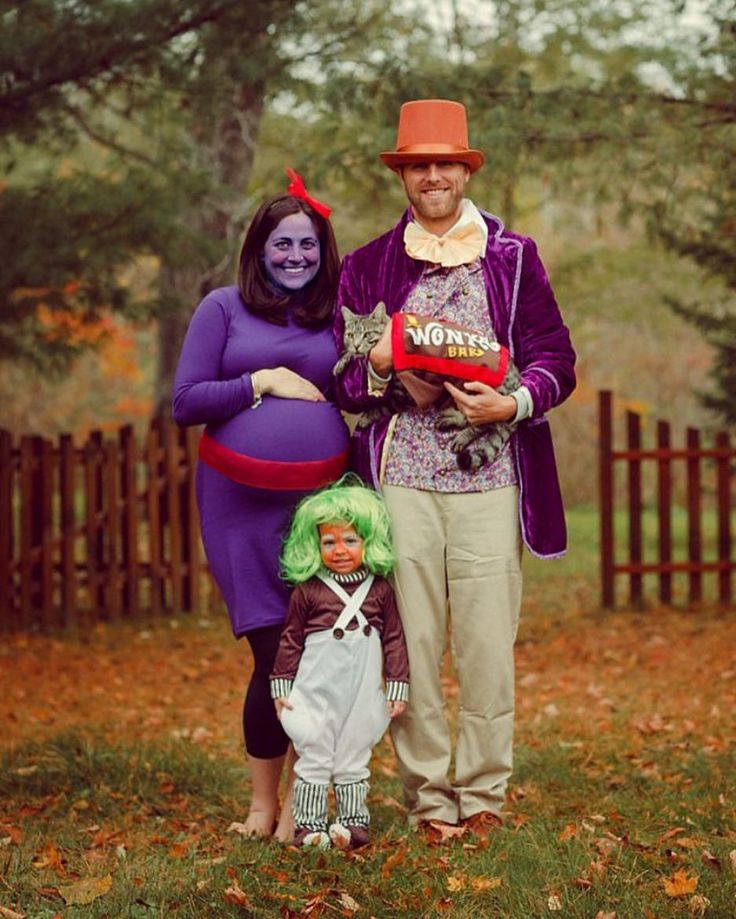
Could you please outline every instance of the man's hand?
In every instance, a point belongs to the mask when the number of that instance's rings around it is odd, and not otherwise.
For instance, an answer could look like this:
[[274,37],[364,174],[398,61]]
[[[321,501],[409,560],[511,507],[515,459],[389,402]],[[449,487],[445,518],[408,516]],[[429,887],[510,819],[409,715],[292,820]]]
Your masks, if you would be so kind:
[[373,369],[379,376],[386,377],[391,373],[393,366],[391,343],[391,324],[389,321],[384,329],[380,339],[368,354],[368,359]]
[[293,710],[293,706],[286,697],[281,697],[274,699],[274,705],[275,705],[277,717],[280,721],[283,710],[286,709]]
[[470,381],[465,383],[464,391],[446,381],[443,386],[451,395],[457,407],[465,416],[471,425],[480,425],[488,423],[509,421],[517,414],[517,401],[511,396],[499,394],[495,389],[479,381]]
[[397,700],[387,701],[388,714],[392,720],[402,714],[407,709],[407,703],[404,701]]

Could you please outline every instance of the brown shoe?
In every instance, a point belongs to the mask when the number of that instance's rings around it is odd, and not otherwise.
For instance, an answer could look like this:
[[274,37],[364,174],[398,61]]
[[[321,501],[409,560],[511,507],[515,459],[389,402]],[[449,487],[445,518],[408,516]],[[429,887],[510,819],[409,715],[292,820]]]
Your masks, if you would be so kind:
[[345,828],[349,830],[351,838],[350,846],[353,850],[370,844],[370,831],[368,827],[357,825],[349,825]]
[[480,811],[461,821],[463,826],[470,832],[482,839],[487,838],[494,831],[503,825],[503,819],[498,815],[489,811]]
[[416,830],[424,839],[427,844],[431,846],[439,846],[448,843],[465,835],[466,829],[463,827],[448,823],[438,819],[422,819],[416,825]]

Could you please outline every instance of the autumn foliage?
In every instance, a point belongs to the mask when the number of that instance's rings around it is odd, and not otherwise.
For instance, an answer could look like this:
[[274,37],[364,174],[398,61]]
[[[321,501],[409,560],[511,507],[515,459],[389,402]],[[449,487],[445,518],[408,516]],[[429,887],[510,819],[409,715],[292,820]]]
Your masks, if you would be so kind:
[[[363,851],[312,853],[246,840],[240,833],[250,791],[239,738],[241,698],[249,661],[247,649],[231,639],[223,618],[100,625],[87,634],[62,638],[5,637],[0,664],[9,677],[0,707],[6,760],[0,781],[0,854],[9,883],[0,892],[0,916],[67,916],[132,915],[145,903],[173,917],[335,917],[541,917],[552,914],[579,919],[665,919],[685,916],[730,917],[736,891],[736,815],[732,780],[736,770],[733,717],[736,706],[736,621],[727,614],[654,611],[597,618],[570,607],[571,613],[543,613],[532,590],[519,636],[517,679],[517,756],[504,825],[483,839],[465,830],[417,835],[407,829],[394,756],[387,740],[377,746],[372,765],[373,844]],[[457,715],[457,688],[449,664],[444,676],[453,720]]]

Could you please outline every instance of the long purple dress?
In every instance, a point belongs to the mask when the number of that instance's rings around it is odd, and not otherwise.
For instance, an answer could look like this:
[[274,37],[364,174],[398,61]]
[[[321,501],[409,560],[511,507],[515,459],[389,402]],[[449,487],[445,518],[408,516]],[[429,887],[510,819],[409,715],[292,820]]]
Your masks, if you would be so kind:
[[295,505],[308,490],[287,489],[277,480],[282,464],[302,464],[339,457],[348,450],[348,431],[341,414],[332,402],[319,402],[264,396],[262,403],[254,407],[250,374],[261,369],[285,366],[313,382],[329,398],[332,392],[333,369],[337,356],[331,329],[309,330],[289,319],[287,326],[274,325],[250,313],[244,305],[237,286],[212,290],[197,307],[188,329],[176,372],[173,403],[175,420],[182,425],[207,424],[206,435],[232,453],[274,463],[274,487],[260,488],[238,483],[200,460],[197,470],[197,496],[204,547],[212,571],[225,600],[236,638],[253,629],[283,623],[290,593],[279,575],[280,547]]

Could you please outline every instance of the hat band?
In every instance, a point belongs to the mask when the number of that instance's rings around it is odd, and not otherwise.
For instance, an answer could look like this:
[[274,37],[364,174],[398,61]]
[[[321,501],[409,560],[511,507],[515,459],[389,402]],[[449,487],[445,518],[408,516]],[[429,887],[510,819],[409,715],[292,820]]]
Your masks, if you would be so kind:
[[426,143],[422,144],[411,144],[396,148],[395,154],[422,153],[432,154],[435,153],[467,153],[471,152],[468,147],[453,144],[443,143]]

